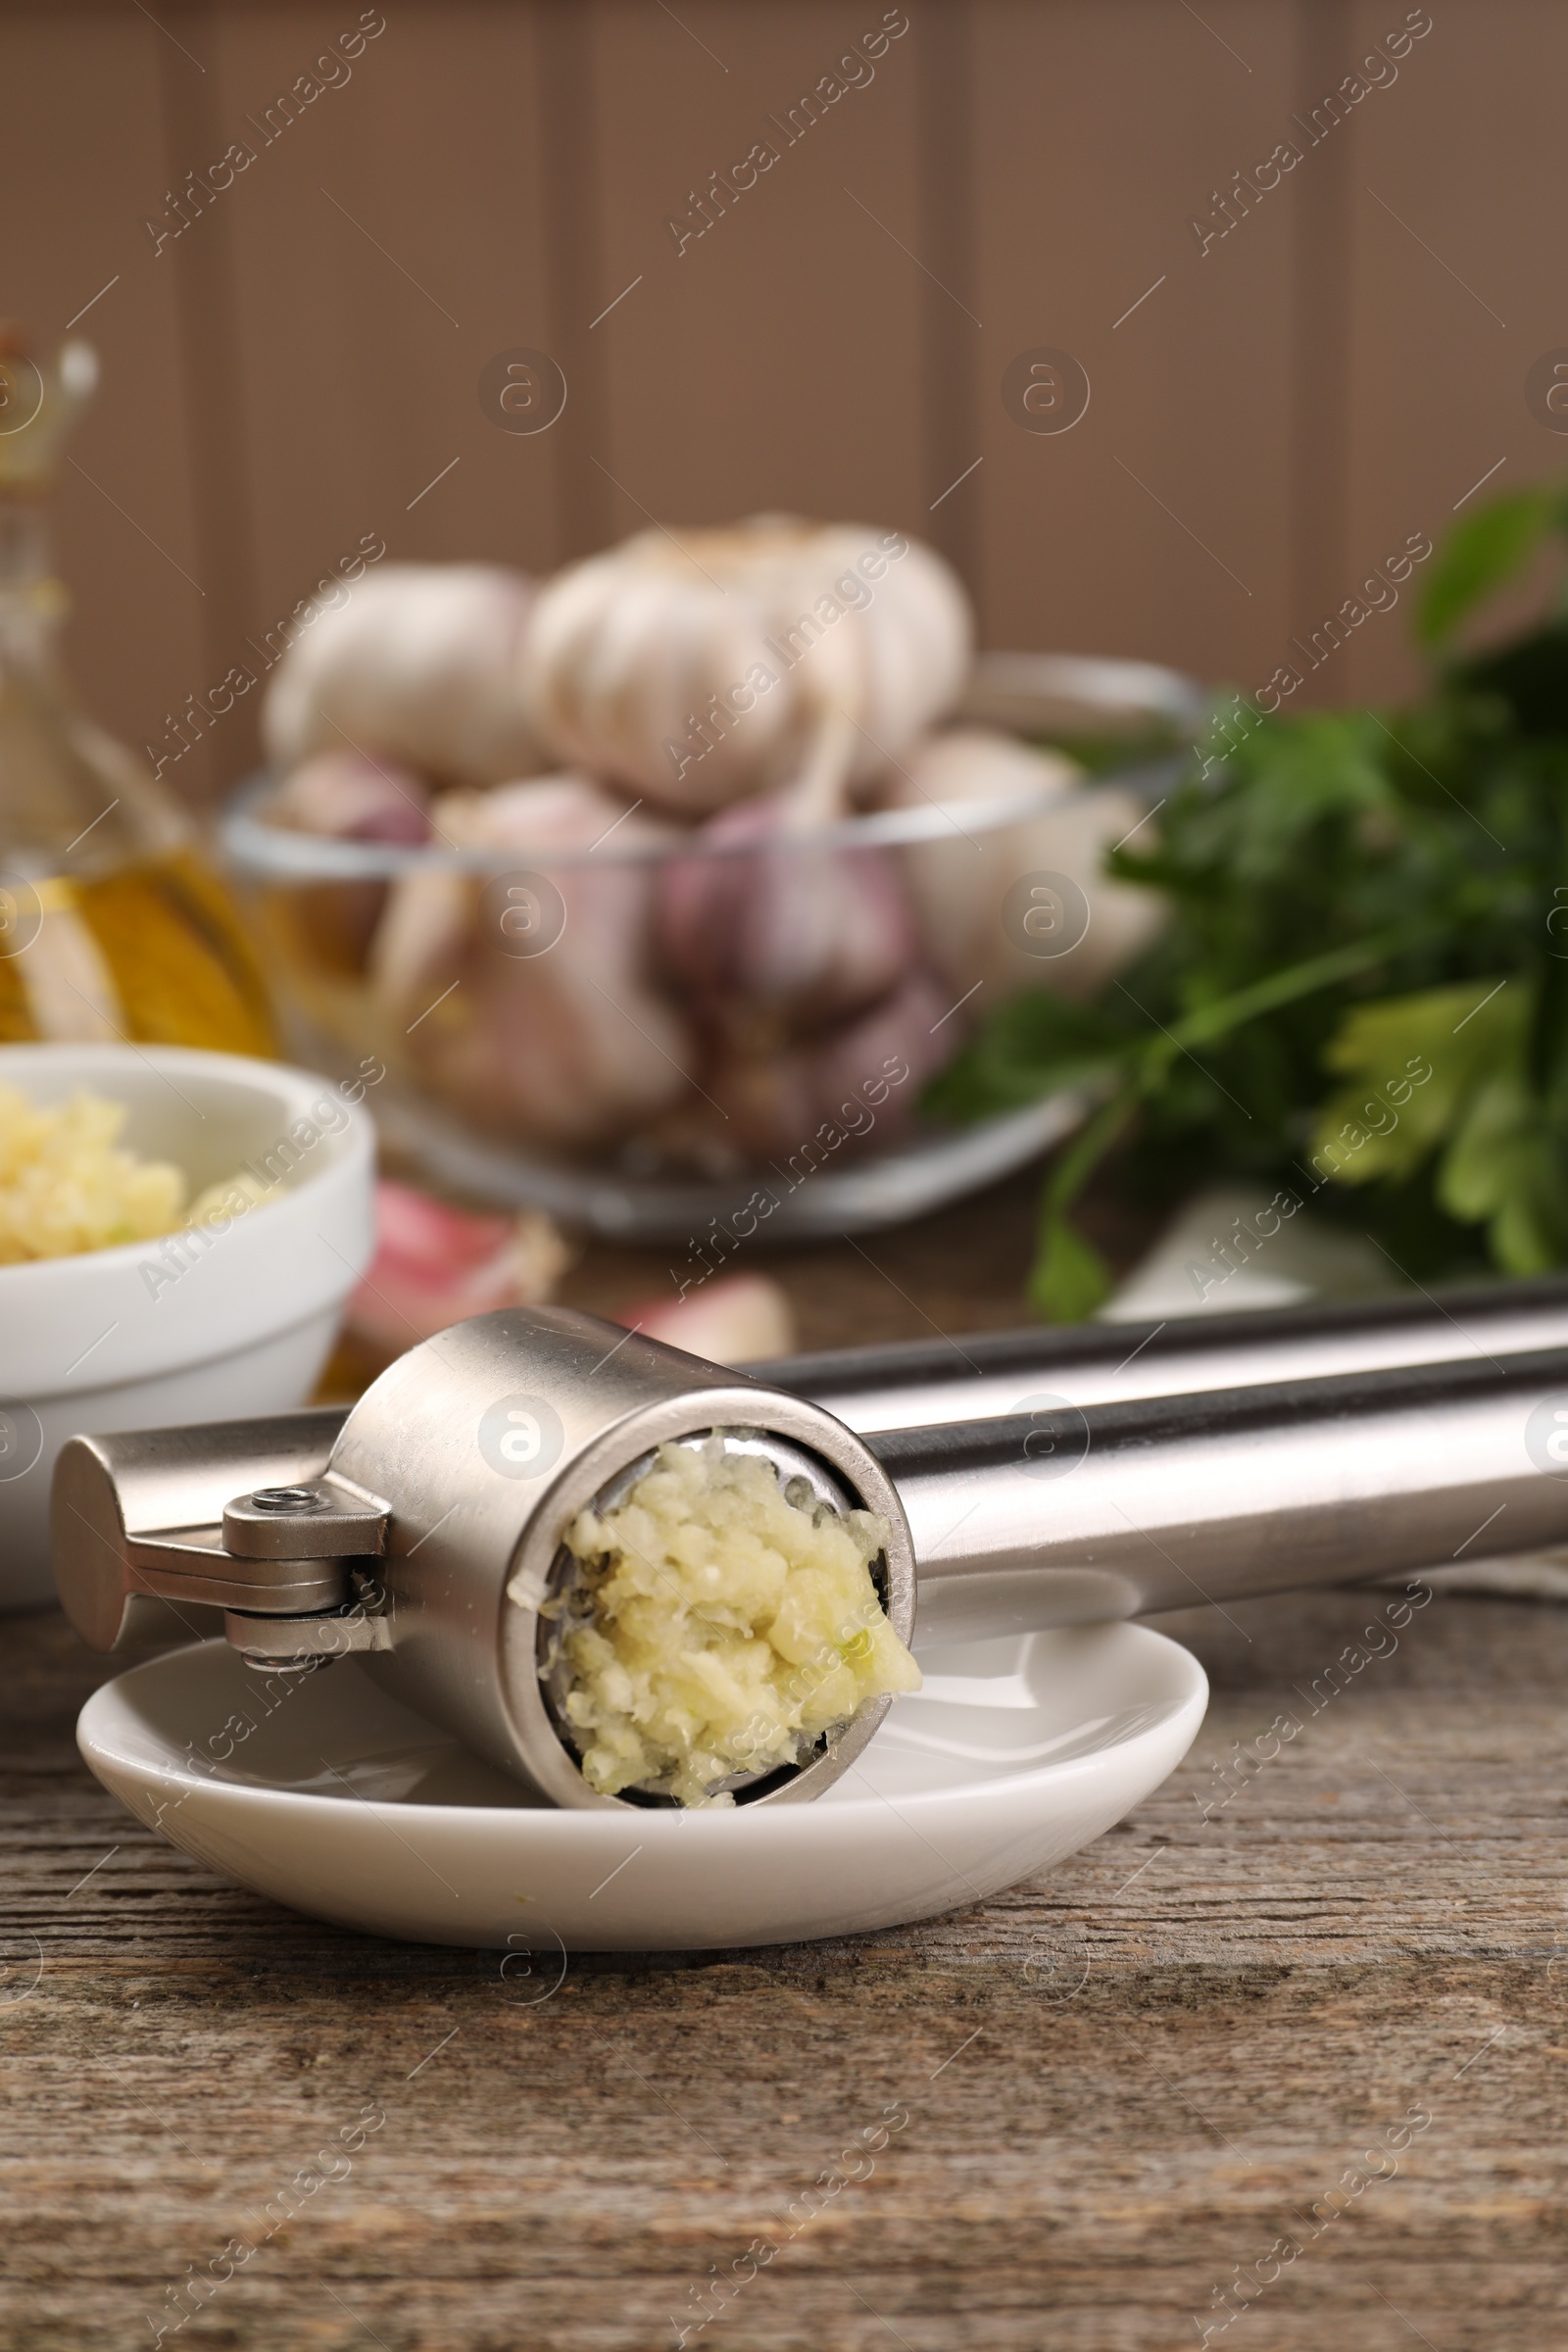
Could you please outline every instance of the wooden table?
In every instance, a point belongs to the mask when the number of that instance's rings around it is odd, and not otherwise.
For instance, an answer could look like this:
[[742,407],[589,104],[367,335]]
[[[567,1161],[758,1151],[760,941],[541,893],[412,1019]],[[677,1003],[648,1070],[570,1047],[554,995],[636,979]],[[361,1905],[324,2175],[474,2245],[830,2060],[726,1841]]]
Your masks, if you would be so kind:
[[[781,1282],[789,1297],[803,1351],[1015,1327],[1030,1320],[1024,1295],[1038,1216],[1040,1173],[1034,1168],[908,1225],[861,1238],[783,1249],[744,1248],[729,1260],[725,1271],[766,1271]],[[628,1248],[594,1243],[565,1276],[559,1294],[565,1304],[612,1316],[635,1298],[676,1297],[676,1275],[694,1269],[684,1246]],[[1080,1218],[1085,1230],[1118,1272],[1131,1264],[1157,1233],[1168,1211],[1136,1206],[1111,1189],[1090,1201]]]
[[[286,2352],[645,2352],[679,2340],[724,2352],[1163,2352],[1202,2340],[1250,2352],[1557,2350],[1568,2338],[1563,2209],[1567,2106],[1568,1612],[1441,1594],[1313,1710],[1310,1692],[1390,1596],[1324,1593],[1164,1620],[1209,1668],[1215,1702],[1189,1762],[1127,1822],[1054,1874],[937,1923],[836,1942],[758,1951],[573,1957],[563,1980],[502,1978],[496,1953],[399,1945],[322,1928],[234,1888],[143,1831],[81,1769],[71,1735],[76,1707],[106,1672],[52,1615],[0,1623],[1,2064],[0,2343],[10,2352],[168,2342]],[[912,1233],[866,1247],[910,1294],[899,1331],[1004,1320],[998,1290],[954,1284],[953,1321]],[[834,1301],[805,1338],[877,1336],[853,1320],[845,1248],[819,1256]],[[213,2280],[211,2300],[172,2331],[194,2277]],[[814,2219],[784,2218],[814,2182],[825,2192]]]

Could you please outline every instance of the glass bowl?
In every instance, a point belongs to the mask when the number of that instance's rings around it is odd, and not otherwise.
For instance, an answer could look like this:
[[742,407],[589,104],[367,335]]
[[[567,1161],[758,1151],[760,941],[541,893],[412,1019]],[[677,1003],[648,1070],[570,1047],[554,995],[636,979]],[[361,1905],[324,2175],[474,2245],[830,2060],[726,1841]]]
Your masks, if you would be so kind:
[[1065,749],[1089,776],[1070,781],[1001,760],[947,799],[891,770],[884,805],[823,828],[714,839],[642,821],[579,847],[474,848],[447,839],[416,847],[308,834],[268,821],[273,775],[254,777],[224,815],[221,843],[248,901],[294,1054],[339,1078],[384,1064],[372,1104],[384,1144],[421,1174],[497,1205],[538,1205],[570,1225],[620,1240],[685,1242],[695,1270],[755,1232],[797,1239],[870,1230],[915,1216],[1010,1171],[1064,1137],[1085,1115],[1086,1098],[1070,1093],[966,1128],[942,1125],[921,1108],[924,1086],[962,1046],[978,1014],[1031,984],[1082,995],[1125,956],[1148,903],[1102,879],[1104,847],[1154,809],[1207,713],[1193,682],[1152,664],[1065,656],[982,655],[956,721]]

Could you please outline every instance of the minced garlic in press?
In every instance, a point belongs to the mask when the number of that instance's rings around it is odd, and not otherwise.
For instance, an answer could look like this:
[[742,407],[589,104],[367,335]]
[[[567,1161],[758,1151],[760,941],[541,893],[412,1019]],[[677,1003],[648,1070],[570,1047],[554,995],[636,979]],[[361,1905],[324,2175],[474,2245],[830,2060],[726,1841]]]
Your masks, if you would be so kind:
[[555,1667],[565,1671],[564,1708],[589,1787],[609,1795],[640,1784],[689,1806],[732,1804],[733,1796],[716,1786],[735,1774],[763,1772],[806,1760],[822,1732],[849,1721],[868,1698],[919,1688],[920,1672],[885,1616],[869,1572],[889,1538],[886,1523],[865,1509],[836,1515],[796,1479],[786,1492],[771,1462],[753,1454],[728,1451],[716,1434],[699,1447],[667,1443],[622,1501],[599,1514],[589,1507],[577,1515],[564,1539],[580,1571],[557,1637]]

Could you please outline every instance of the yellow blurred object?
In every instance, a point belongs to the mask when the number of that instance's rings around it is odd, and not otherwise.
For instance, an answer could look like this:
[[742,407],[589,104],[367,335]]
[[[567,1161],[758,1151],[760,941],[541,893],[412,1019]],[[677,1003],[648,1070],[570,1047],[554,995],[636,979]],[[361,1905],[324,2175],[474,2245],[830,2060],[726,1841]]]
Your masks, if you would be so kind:
[[70,600],[52,568],[44,507],[58,448],[96,382],[96,361],[86,344],[68,342],[52,368],[42,367],[0,327],[0,1041],[100,1042],[113,1039],[184,1045],[262,1055],[276,1053],[276,1037],[262,976],[225,891],[197,849],[190,820],[139,759],[102,733],[77,710],[59,664],[56,642]]
[[32,886],[41,918],[30,951],[0,959],[0,1042],[116,1038],[267,1056],[277,1051],[271,1016],[255,958],[220,884],[193,850],[184,850],[80,877],[55,874]]

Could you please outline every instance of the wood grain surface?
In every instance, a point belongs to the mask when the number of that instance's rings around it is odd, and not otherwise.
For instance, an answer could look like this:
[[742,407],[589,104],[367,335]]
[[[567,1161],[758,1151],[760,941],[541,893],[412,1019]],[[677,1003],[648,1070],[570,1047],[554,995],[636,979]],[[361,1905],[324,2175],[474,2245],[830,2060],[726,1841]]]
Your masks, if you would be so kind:
[[[147,1833],[84,1773],[71,1732],[80,1701],[108,1673],[53,1616],[0,1622],[0,2345],[10,2352],[151,2343],[182,2309],[181,2282],[234,2269],[168,2342],[317,2352],[659,2352],[685,2340],[723,2352],[1168,2351],[1203,2340],[1264,2352],[1556,2349],[1567,2328],[1564,2123],[1568,2118],[1568,1614],[1517,1602],[1439,1595],[1392,1639],[1385,1593],[1351,1591],[1163,1619],[1206,1663],[1215,1699],[1188,1763],[1129,1820],[1055,1872],[942,1921],[885,1934],[776,1950],[572,1957],[566,1970],[502,1978],[497,1954],[393,1944],[321,1927],[232,1887]],[[1008,1186],[971,1212],[870,1244],[880,1274],[840,1245],[795,1263],[809,1342],[1011,1321],[1027,1240],[1027,1190]],[[628,1288],[641,1269],[599,1252],[578,1279]]]
[[[730,1261],[732,1271],[764,1271],[786,1291],[801,1350],[960,1336],[965,1332],[1014,1328],[1030,1319],[1023,1291],[1034,1249],[1042,1178],[1038,1167],[1032,1167],[928,1216],[883,1233],[785,1248],[753,1247]],[[559,1288],[564,1304],[616,1319],[634,1301],[673,1298],[685,1263],[677,1248],[590,1242]],[[1081,1226],[1118,1273],[1129,1269],[1166,1221],[1164,1205],[1142,1206],[1102,1180],[1082,1206]]]

